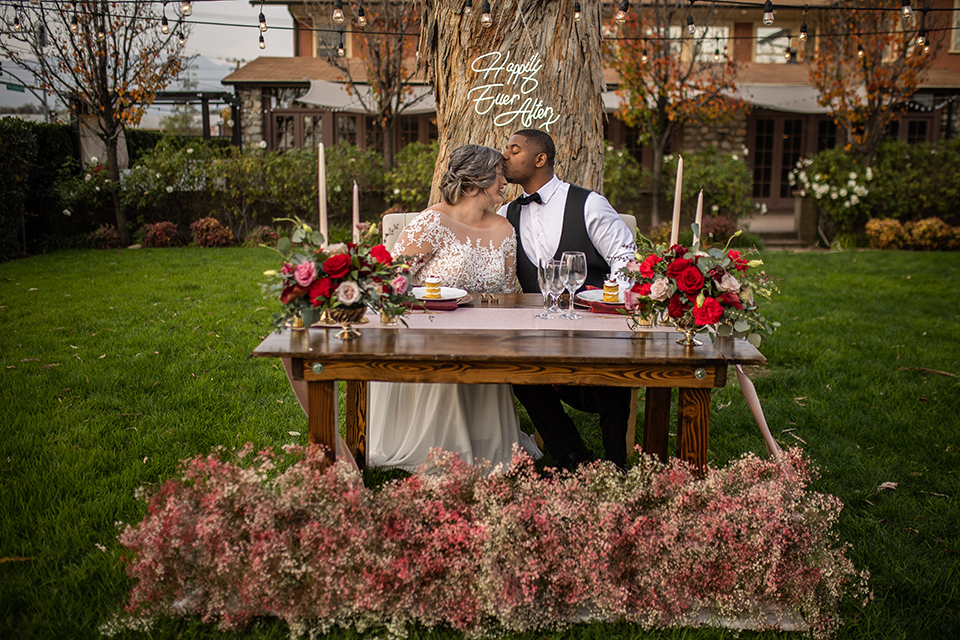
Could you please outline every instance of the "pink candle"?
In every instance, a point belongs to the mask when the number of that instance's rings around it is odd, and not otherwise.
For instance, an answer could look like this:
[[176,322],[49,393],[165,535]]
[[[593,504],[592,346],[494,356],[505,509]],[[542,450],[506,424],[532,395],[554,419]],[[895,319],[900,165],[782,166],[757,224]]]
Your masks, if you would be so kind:
[[697,226],[694,236],[694,243],[698,243],[702,231],[701,226],[702,222],[703,204],[703,190],[701,189],[698,195],[698,198],[696,211],[695,222]]
[[359,225],[360,221],[359,204],[359,191],[357,183],[354,180],[353,187],[353,201],[352,232],[352,238],[354,243],[359,243],[360,239],[360,232]]
[[323,237],[324,244],[328,242],[327,198],[324,143],[320,142],[318,149],[318,188],[319,210],[319,230]]
[[680,211],[681,195],[683,172],[683,157],[679,157],[676,181],[673,214],[671,227],[670,246],[677,244],[680,224]]

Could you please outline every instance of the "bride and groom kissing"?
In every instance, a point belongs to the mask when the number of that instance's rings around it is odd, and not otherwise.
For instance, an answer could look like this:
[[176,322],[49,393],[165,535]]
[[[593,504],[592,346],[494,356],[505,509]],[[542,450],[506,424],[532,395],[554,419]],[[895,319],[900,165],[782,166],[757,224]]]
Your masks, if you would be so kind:
[[[523,293],[539,293],[536,264],[542,259],[558,258],[566,251],[583,251],[587,260],[586,285],[601,286],[608,273],[616,273],[632,258],[635,244],[630,230],[604,196],[560,180],[554,173],[555,144],[543,130],[525,129],[512,134],[503,150],[468,144],[452,151],[439,186],[442,201],[427,208],[402,230],[392,252],[418,258],[408,275],[412,284],[421,285],[427,276],[439,277],[441,285],[478,293],[513,293],[518,280]],[[599,415],[605,458],[623,469],[627,462],[626,434],[630,409],[630,389],[612,387],[488,384],[442,384],[371,382],[368,387],[368,461],[370,465],[415,470],[428,461],[431,448],[457,453],[471,465],[485,459],[494,465],[510,463],[514,444],[518,443],[535,459],[542,455],[534,440],[520,429],[514,396],[522,403],[557,466],[569,470],[595,459],[562,404]],[[508,182],[521,186],[524,195],[504,205],[503,194]],[[284,363],[301,405],[306,408],[306,383],[293,381],[289,363]],[[338,441],[338,458],[347,451]]]

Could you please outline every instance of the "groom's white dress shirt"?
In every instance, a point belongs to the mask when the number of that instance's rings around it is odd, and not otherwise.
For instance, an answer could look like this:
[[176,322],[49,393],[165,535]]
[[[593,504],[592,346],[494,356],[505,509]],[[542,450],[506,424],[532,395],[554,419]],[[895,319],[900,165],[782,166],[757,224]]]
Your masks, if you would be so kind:
[[[570,185],[555,176],[538,190],[542,203],[532,202],[524,206],[519,221],[519,230],[524,252],[529,260],[536,266],[542,257],[553,257],[558,249],[563,225],[566,198]],[[591,190],[586,200],[584,213],[587,232],[594,246],[607,262],[611,270],[621,281],[625,281],[619,271],[634,256],[635,242],[628,228],[606,198]],[[497,212],[506,218],[508,202]]]

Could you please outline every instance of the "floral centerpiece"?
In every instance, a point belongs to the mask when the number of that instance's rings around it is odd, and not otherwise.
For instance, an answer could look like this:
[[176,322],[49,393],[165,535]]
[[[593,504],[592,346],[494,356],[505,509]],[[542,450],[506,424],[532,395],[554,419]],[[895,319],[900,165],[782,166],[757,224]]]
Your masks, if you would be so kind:
[[[318,317],[325,311],[337,323],[347,310],[361,318],[367,306],[389,318],[401,316],[415,300],[410,291],[406,273],[408,266],[405,258],[393,256],[379,241],[377,225],[362,225],[360,242],[325,244],[323,236],[300,219],[288,219],[294,226],[291,236],[279,238],[276,248],[283,261],[281,269],[264,272],[270,280],[264,287],[265,293],[279,297],[283,309],[274,316],[274,324],[278,332],[289,322],[295,325],[304,318]],[[306,327],[313,322],[302,322]]]
[[[672,324],[685,333],[685,339],[679,342],[690,347],[700,342],[693,339],[693,333],[709,330],[721,337],[743,337],[756,347],[779,326],[779,322],[771,322],[760,313],[757,298],[769,299],[774,292],[779,292],[775,282],[763,272],[754,270],[763,264],[761,260],[748,260],[741,252],[729,249],[729,241],[723,249],[713,248],[703,252],[698,242],[690,248],[677,244],[670,246],[656,244],[639,234],[635,258],[620,271],[634,281],[625,294],[625,306],[635,324],[652,317]],[[733,237],[741,235],[739,230]]]

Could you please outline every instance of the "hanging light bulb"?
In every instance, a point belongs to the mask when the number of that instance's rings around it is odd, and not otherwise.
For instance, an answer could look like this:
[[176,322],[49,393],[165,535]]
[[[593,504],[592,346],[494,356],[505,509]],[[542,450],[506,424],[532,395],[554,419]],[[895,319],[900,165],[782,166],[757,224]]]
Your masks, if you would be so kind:
[[337,52],[338,57],[345,57],[345,52],[344,33],[342,30],[340,31],[339,42]]
[[333,19],[336,23],[343,23],[344,21],[343,4],[342,0],[335,0],[334,5],[334,10],[332,15]]
[[482,5],[481,26],[485,28],[489,28],[493,23],[492,17],[490,12],[491,10],[490,4],[488,0],[484,0]]
[[14,15],[13,27],[15,31],[19,31],[21,30],[21,26],[18,15]]
[[648,40],[644,39],[644,45],[642,51],[641,58],[641,62],[645,64],[648,60],[647,45],[647,41]]
[[913,18],[913,10],[911,4],[911,0],[901,0],[902,4],[901,9],[902,20],[909,20]]
[[784,56],[785,60],[789,62],[792,56],[792,51],[788,48],[784,51]]
[[714,57],[714,62],[719,62],[720,58],[720,52],[718,46],[715,50]]
[[72,34],[77,34],[79,30],[79,22],[75,13],[71,20],[70,26],[70,30]]
[[806,42],[808,35],[807,25],[805,21],[801,23],[799,37],[800,42]]
[[925,46],[926,42],[926,28],[921,28],[918,33],[916,40],[916,46]]
[[365,16],[365,12],[362,4],[358,6],[357,16],[357,20],[358,26],[363,27],[367,26],[367,20]]
[[265,40],[263,35],[262,32],[259,36],[259,48],[262,50],[266,48]]
[[773,8],[771,0],[766,0],[763,7],[763,14],[762,21],[765,26],[771,26],[774,22],[774,17]]
[[865,51],[860,41],[860,37],[858,34],[858,37],[857,54],[859,58],[863,58],[865,54]]
[[192,4],[190,0],[184,0],[181,5],[181,13],[183,16],[188,17],[192,15]]
[[184,35],[182,31],[180,31],[179,34],[179,46],[182,47],[185,45],[185,39]]
[[465,0],[465,3],[463,13],[464,15],[468,16],[472,14],[472,0]]
[[694,20],[692,14],[688,14],[687,21],[687,30],[688,34],[692,36],[695,35],[696,28],[695,27]]
[[579,0],[574,3],[574,18],[576,23],[581,23],[581,6]]
[[630,6],[629,0],[621,0],[618,6],[618,10],[615,16],[615,21],[619,24],[623,24],[626,20],[626,16]]
[[105,32],[102,26],[98,26],[97,35],[96,33],[97,40],[101,41],[105,39]]
[[262,33],[267,32],[268,28],[265,16],[261,9],[258,19],[259,21],[259,28]]
[[168,20],[165,14],[164,14],[161,21],[161,31],[164,35],[169,33],[169,25]]

